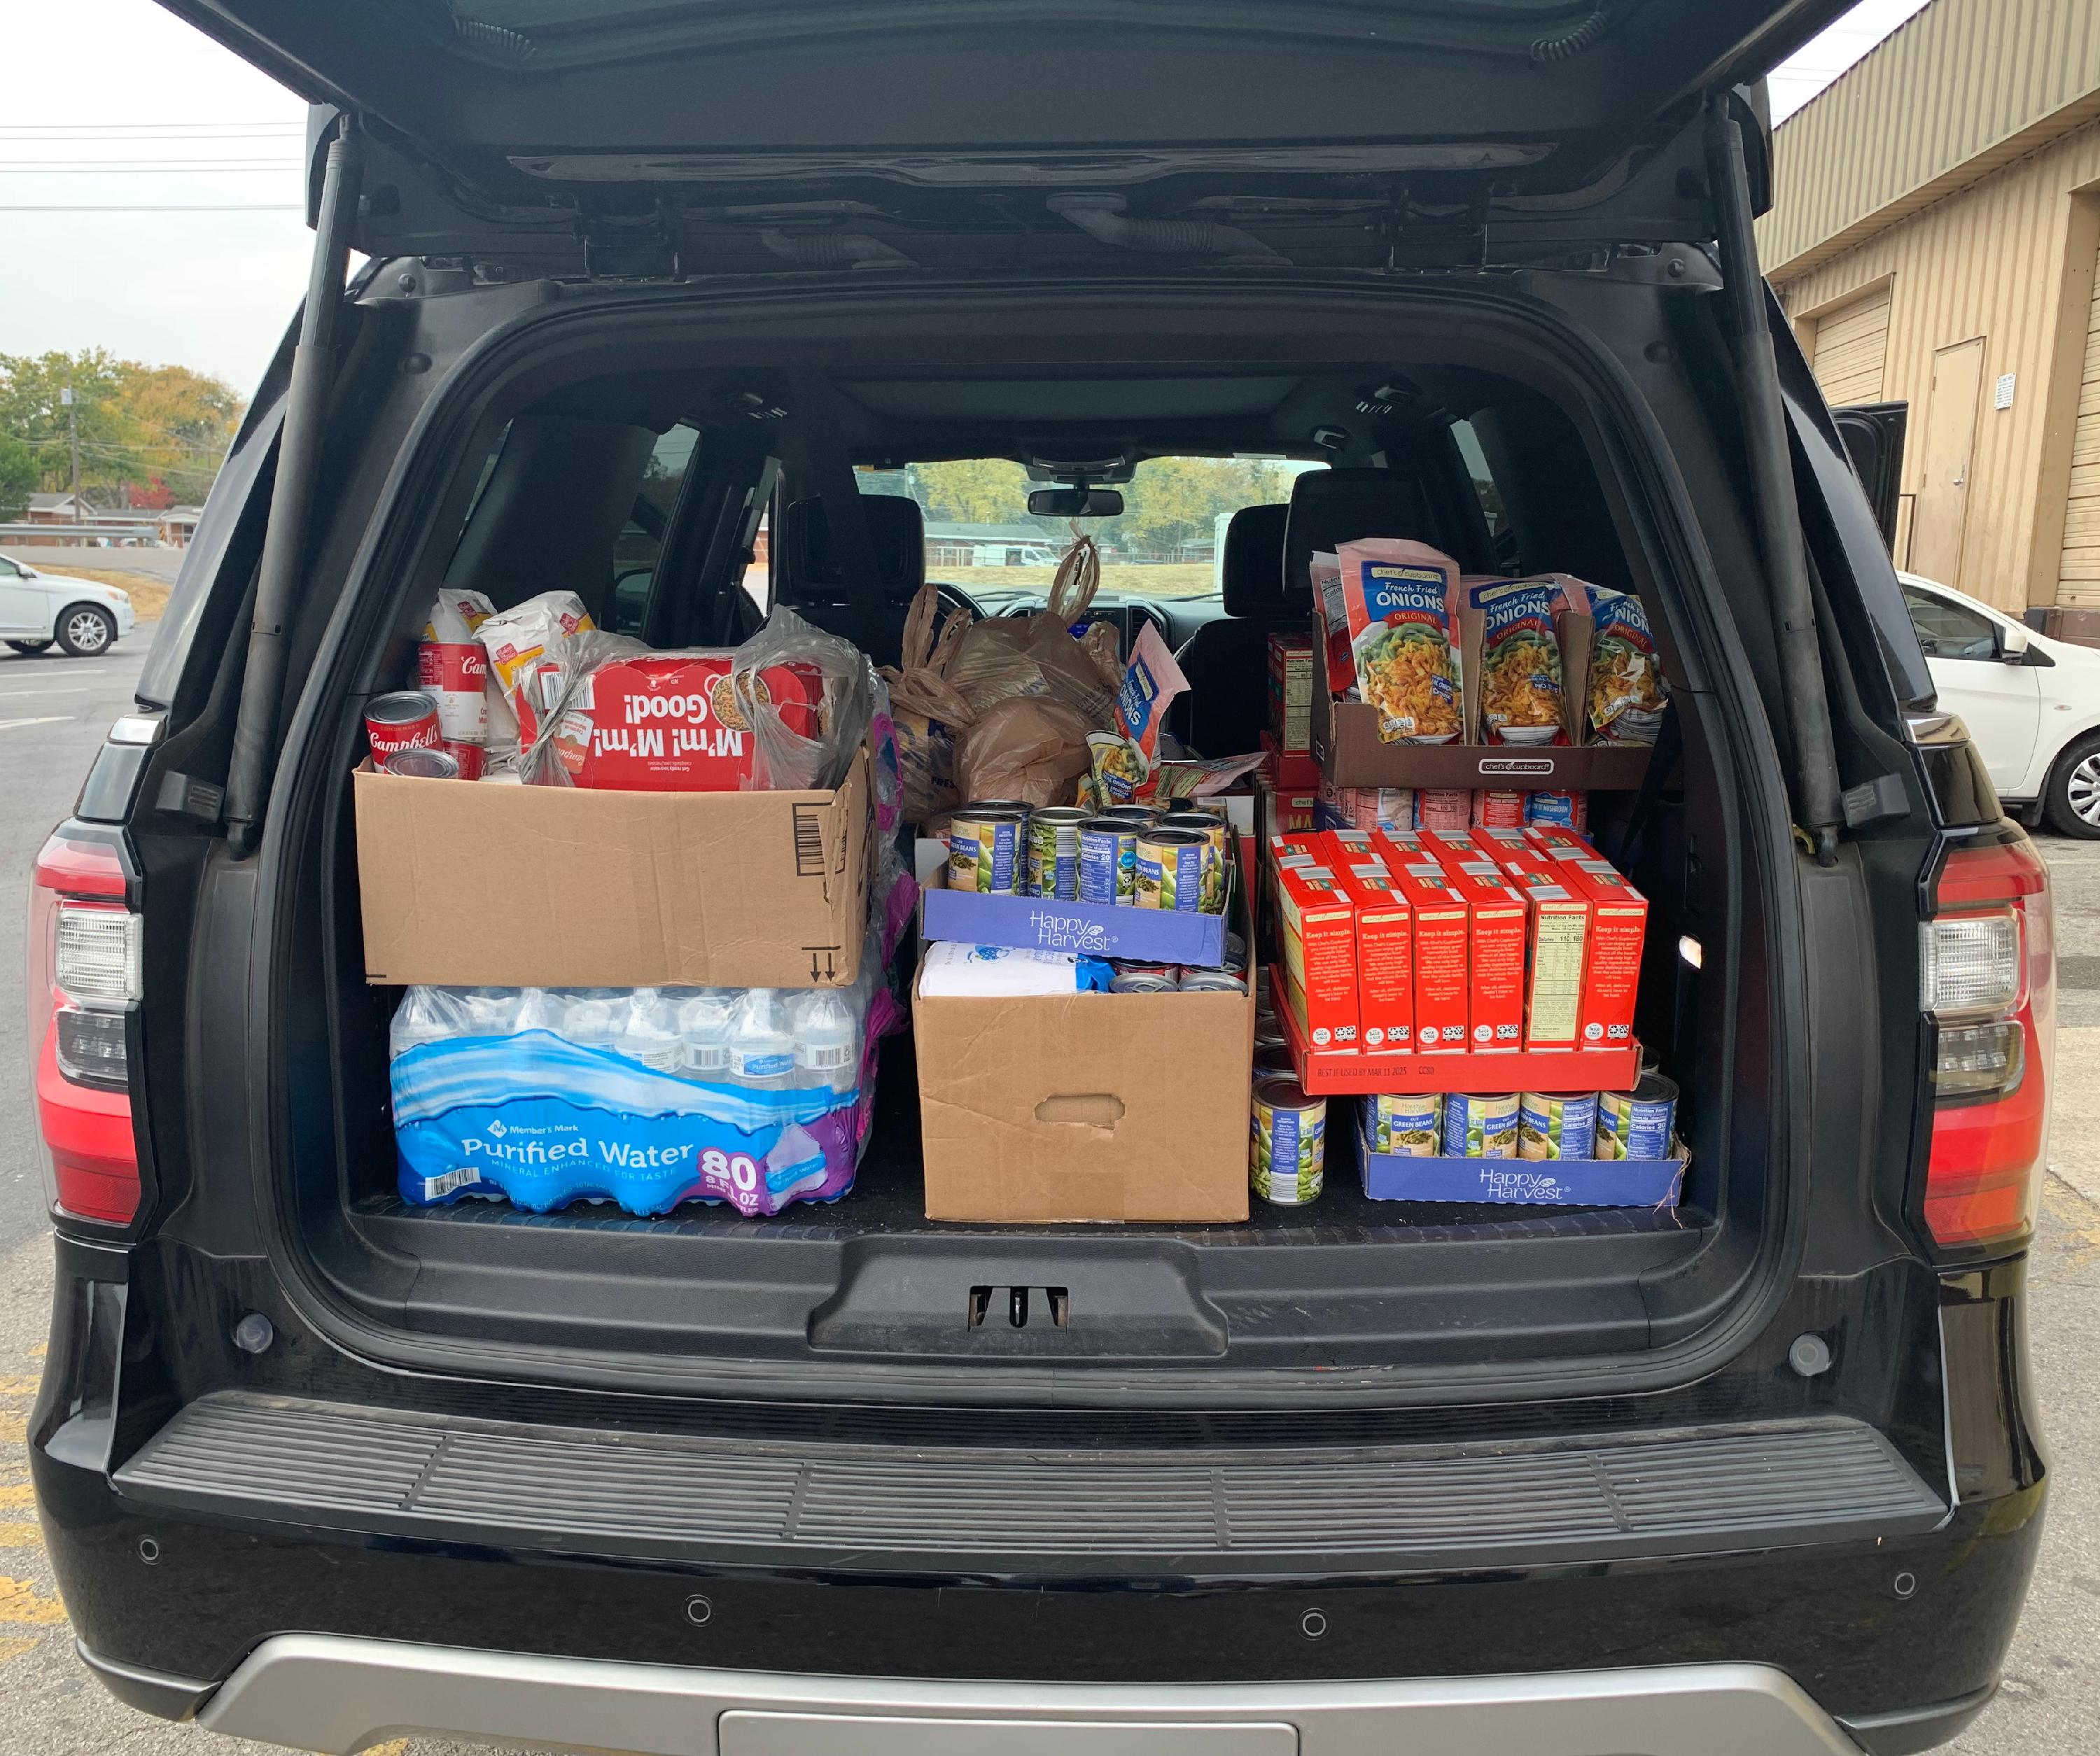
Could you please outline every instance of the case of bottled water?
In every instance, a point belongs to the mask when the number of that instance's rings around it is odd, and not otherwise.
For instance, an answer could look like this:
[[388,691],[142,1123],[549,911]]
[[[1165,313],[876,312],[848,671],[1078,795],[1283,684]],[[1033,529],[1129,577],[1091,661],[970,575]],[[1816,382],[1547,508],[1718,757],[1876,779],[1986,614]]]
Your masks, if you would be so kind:
[[831,1202],[849,1189],[867,1131],[873,1084],[874,1045],[894,1011],[878,945],[870,944],[861,982],[845,991],[408,988],[390,1025],[390,1083],[403,1197],[424,1206],[473,1197],[505,1198],[529,1211],[549,1211],[580,1200],[611,1201],[634,1215],[660,1215],[688,1200],[730,1204],[746,1215],[773,1215],[793,1202]]

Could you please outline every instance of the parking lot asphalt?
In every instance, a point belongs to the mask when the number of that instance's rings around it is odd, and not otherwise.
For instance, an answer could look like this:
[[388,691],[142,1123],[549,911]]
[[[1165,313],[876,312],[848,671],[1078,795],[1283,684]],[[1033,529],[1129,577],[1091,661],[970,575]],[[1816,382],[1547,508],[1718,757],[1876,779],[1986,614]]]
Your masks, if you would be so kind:
[[[51,1261],[23,1069],[21,921],[29,867],[46,831],[67,813],[108,722],[126,708],[151,629],[99,660],[22,660],[0,651],[0,1756],[78,1756],[118,1750],[142,1756],[260,1756],[266,1747],[214,1738],[193,1726],[170,1726],[117,1705],[80,1666],[46,1560],[29,1483],[24,1427],[42,1364],[50,1304]],[[2054,1477],[2043,1555],[1997,1701],[1952,1749],[1965,1756],[2087,1756],[2100,1745],[2100,844],[2043,836],[2037,839],[2053,872],[2060,962],[2058,1099],[2040,1231],[2031,1262],[2031,1337]],[[417,1736],[374,1747],[377,1756],[486,1756],[489,1748]]]

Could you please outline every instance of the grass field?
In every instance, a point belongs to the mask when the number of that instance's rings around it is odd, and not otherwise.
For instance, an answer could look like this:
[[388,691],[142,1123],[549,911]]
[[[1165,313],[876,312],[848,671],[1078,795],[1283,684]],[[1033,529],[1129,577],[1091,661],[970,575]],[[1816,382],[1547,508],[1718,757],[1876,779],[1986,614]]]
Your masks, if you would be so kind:
[[143,572],[121,569],[91,569],[69,567],[43,570],[51,578],[69,577],[90,580],[121,589],[130,596],[135,618],[141,622],[158,619],[165,607],[171,589],[171,582]]
[[[1101,592],[1122,597],[1188,598],[1210,594],[1216,590],[1215,571],[1211,563],[1154,564],[1105,563],[1101,569]],[[929,567],[929,576],[964,590],[998,589],[1048,593],[1057,571],[1052,567]]]

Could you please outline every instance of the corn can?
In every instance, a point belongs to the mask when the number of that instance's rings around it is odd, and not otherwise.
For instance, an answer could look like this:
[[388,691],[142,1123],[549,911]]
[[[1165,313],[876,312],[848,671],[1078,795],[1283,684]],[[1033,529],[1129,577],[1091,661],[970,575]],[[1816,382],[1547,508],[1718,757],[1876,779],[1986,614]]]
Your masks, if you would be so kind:
[[1097,820],[1113,820],[1127,823],[1140,828],[1153,827],[1164,814],[1159,808],[1149,805],[1127,803],[1107,806],[1096,814]]
[[1512,1158],[1517,1156],[1519,1096],[1516,1093],[1474,1094],[1452,1092],[1445,1098],[1443,1141],[1448,1156],[1485,1158]]
[[1643,1075],[1633,1093],[1601,1093],[1598,1103],[1596,1158],[1602,1159],[1662,1159],[1669,1158],[1674,1137],[1678,1089],[1674,1083],[1657,1073]]
[[1136,845],[1136,906],[1171,911],[1196,912],[1202,899],[1204,869],[1211,851],[1207,838],[1191,832],[1155,828],[1141,833]]
[[1079,900],[1103,906],[1134,906],[1136,901],[1137,825],[1103,815],[1088,818],[1079,828]]
[[1254,1193],[1278,1206],[1302,1206],[1317,1198],[1323,1187],[1326,1100],[1307,1095],[1293,1079],[1278,1076],[1263,1080],[1252,1089],[1251,1132],[1251,1178]]
[[1556,1094],[1527,1092],[1521,1095],[1519,1114],[1519,1156],[1526,1160],[1590,1159],[1595,1157],[1599,1093]]
[[1382,1154],[1429,1157],[1438,1155],[1441,1102],[1438,1094],[1382,1094],[1366,1098],[1365,1131],[1373,1152]]
[[1256,1046],[1253,1057],[1254,1078],[1257,1083],[1273,1076],[1295,1079],[1296,1069],[1288,1049],[1281,1044]]
[[1028,824],[1028,895],[1049,900],[1078,901],[1081,826],[1090,819],[1091,813],[1075,806],[1040,808],[1031,814]]
[[954,890],[1013,896],[1024,893],[1026,880],[1026,814],[1011,810],[967,807],[955,814],[950,824],[948,885]]
[[1224,818],[1201,811],[1181,810],[1162,817],[1156,829],[1184,831],[1203,836],[1207,848],[1198,907],[1203,913],[1224,913],[1230,829]]

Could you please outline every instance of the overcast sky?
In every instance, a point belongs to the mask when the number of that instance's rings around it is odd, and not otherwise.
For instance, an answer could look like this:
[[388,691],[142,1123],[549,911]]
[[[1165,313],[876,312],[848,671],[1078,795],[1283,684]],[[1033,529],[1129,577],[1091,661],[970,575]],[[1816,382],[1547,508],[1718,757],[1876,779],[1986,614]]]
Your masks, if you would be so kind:
[[[181,364],[226,377],[245,393],[259,377],[303,289],[310,242],[299,209],[303,106],[288,93],[148,0],[70,0],[60,6],[10,6],[6,29],[11,73],[0,95],[0,353],[31,354],[97,346],[152,364]],[[1789,114],[1925,3],[1926,0],[1867,0],[1773,76],[1775,113]]]

